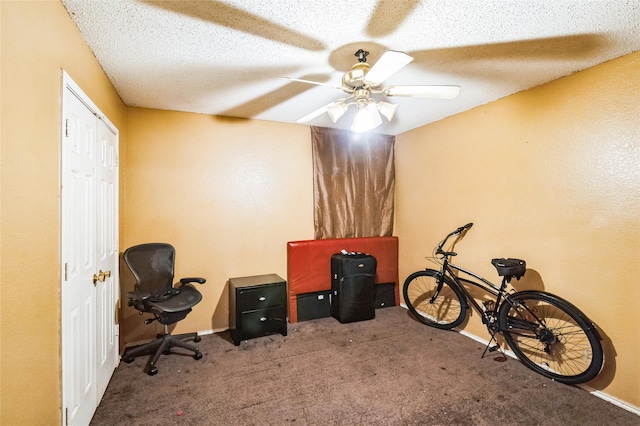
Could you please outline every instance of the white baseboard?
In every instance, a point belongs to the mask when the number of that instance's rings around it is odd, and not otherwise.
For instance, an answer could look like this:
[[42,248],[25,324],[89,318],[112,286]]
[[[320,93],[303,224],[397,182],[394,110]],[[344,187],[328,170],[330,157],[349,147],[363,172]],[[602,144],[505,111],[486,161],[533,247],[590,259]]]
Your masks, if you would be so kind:
[[586,385],[579,385],[577,386],[593,395],[637,415],[640,416],[640,408],[625,401],[623,401],[601,391],[592,388]]
[[[136,346],[152,342],[157,339],[153,338],[139,341],[125,343],[124,347],[125,349],[127,348]],[[221,328],[219,329],[210,329],[199,331],[196,333],[200,336],[202,336],[216,333],[225,331],[229,328]]]
[[209,329],[196,332],[200,335],[200,336],[212,334],[225,331],[229,329],[227,328],[220,328],[218,329]]
[[[580,388],[599,398],[637,415],[640,416],[640,407],[635,406],[625,401],[616,398],[601,391],[592,388],[586,385],[576,385]],[[489,342],[485,339],[481,338],[463,330],[457,332],[486,346]],[[518,359],[511,350],[502,350],[500,351],[513,358]]]
[[[637,415],[640,416],[640,407],[638,407],[625,401],[621,400],[603,392],[592,388],[586,385],[578,385],[578,387],[597,397],[617,406]],[[490,341],[479,337],[464,330],[456,330],[462,335],[480,343],[487,345]],[[510,350],[501,349],[501,352],[515,359],[517,359],[514,353]],[[401,302],[400,306],[407,309],[407,305]]]

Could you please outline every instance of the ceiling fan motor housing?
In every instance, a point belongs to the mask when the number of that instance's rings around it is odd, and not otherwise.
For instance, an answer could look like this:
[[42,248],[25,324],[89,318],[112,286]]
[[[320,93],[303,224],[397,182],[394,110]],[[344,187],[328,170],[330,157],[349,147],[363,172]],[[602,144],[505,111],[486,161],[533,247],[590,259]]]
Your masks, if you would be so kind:
[[343,87],[347,93],[352,93],[354,89],[362,88],[365,85],[364,78],[368,71],[370,67],[368,63],[364,62],[360,62],[355,64],[350,71],[344,74],[342,79]]

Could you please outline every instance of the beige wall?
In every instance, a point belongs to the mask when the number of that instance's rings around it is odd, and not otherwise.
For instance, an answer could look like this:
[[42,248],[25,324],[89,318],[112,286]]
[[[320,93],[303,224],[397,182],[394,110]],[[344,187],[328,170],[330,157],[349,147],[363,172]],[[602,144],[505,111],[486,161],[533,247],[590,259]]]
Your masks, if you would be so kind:
[[[61,69],[65,69],[121,131],[126,131],[126,109],[59,1],[31,2],[1,1],[0,5],[1,21],[1,73],[0,224],[0,268],[1,274],[0,297],[0,354],[1,360],[0,425],[21,425],[60,424],[61,381],[60,376],[60,252],[59,230],[60,222],[60,145]],[[121,144],[126,142],[121,133]]]
[[[448,232],[470,221],[476,224],[457,246],[457,263],[467,266],[488,278],[498,278],[489,260],[493,257],[519,257],[525,259],[530,270],[517,287],[543,288],[570,300],[591,317],[605,336],[606,364],[604,372],[588,385],[640,407],[640,323],[636,314],[640,291],[637,280],[640,275],[640,130],[640,53],[636,53],[401,135],[396,142],[397,203],[396,232],[400,239],[400,276],[405,277],[413,271],[430,266],[424,258]],[[487,338],[475,314],[466,331]]]
[[[313,238],[312,164],[310,134],[308,126],[216,117],[205,115],[134,108],[129,109],[127,165],[124,175],[126,193],[121,251],[134,244],[149,242],[169,242],[176,248],[176,277],[203,276],[208,282],[199,288],[205,297],[188,317],[177,325],[176,332],[197,330],[224,329],[228,328],[228,297],[226,283],[230,277],[275,273],[286,278],[286,242],[292,240]],[[121,335],[129,342],[154,335],[158,330],[141,324],[140,317],[124,303]],[[132,282],[123,274],[122,286],[132,288]]]

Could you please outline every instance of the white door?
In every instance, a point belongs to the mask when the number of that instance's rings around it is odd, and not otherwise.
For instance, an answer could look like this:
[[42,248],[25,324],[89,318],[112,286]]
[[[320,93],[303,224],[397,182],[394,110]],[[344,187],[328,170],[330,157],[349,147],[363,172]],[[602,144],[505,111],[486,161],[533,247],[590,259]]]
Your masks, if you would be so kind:
[[62,227],[61,231],[62,263],[62,389],[63,425],[84,425],[89,423],[118,361],[118,349],[116,315],[116,304],[119,296],[117,270],[118,254],[117,231],[117,132],[109,129],[110,125],[99,118],[99,111],[65,73],[63,80],[62,143]]

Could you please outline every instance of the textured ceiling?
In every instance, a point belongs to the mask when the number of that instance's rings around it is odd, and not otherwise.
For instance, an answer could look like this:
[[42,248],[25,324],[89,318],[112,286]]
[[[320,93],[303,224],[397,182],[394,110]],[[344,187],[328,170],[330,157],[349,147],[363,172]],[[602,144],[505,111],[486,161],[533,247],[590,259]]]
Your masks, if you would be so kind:
[[[370,51],[367,61],[373,65],[385,50],[400,50],[412,55],[415,60],[388,79],[384,85],[460,85],[461,93],[454,101],[392,97],[385,100],[398,104],[398,111],[390,124],[386,119],[376,132],[395,135],[635,51],[640,50],[640,0],[389,0],[245,0],[209,1],[61,0],[124,102],[134,106],[293,123],[301,117],[345,95],[341,90],[279,79],[281,75],[339,86],[343,75],[357,60],[353,53],[360,48]],[[325,113],[307,124],[348,129],[353,116],[347,113],[334,124]]]

